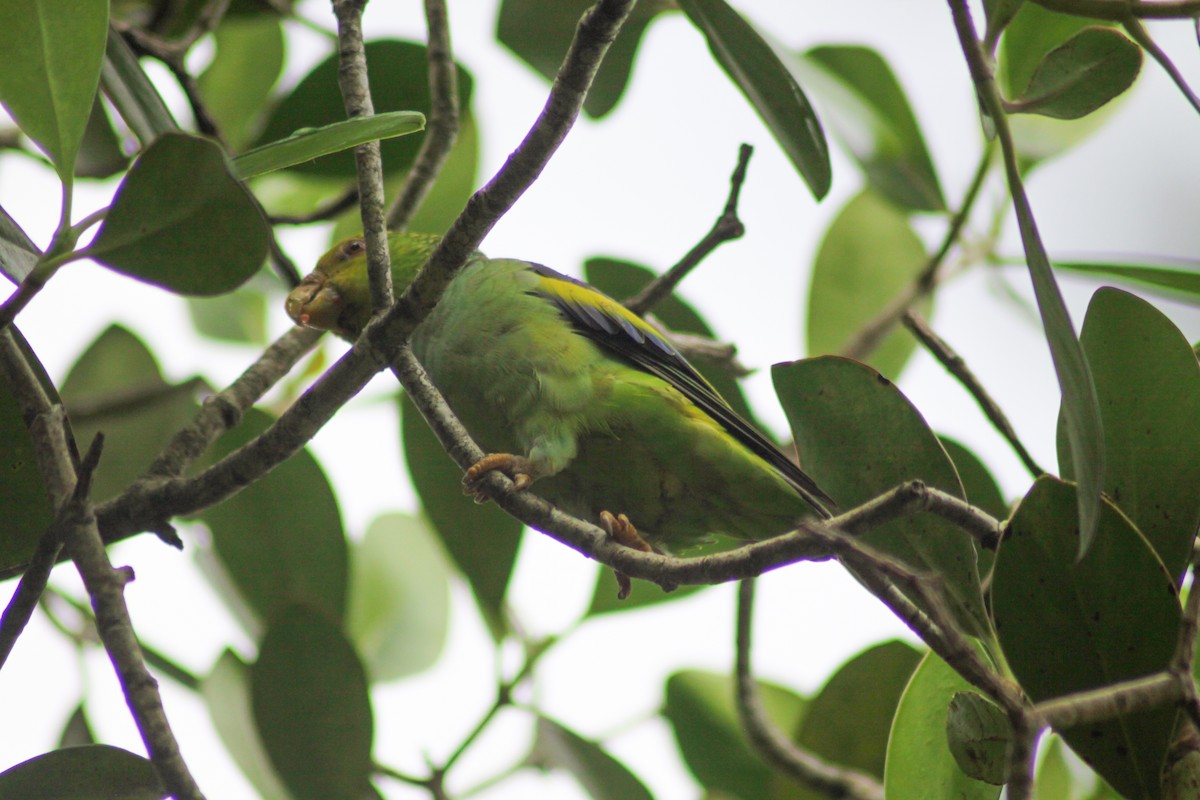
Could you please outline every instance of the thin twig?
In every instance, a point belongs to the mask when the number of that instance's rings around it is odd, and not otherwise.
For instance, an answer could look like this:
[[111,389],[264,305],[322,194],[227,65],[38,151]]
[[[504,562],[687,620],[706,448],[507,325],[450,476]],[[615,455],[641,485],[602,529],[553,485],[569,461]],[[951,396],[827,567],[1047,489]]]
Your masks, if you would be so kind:
[[1175,19],[1194,18],[1200,16],[1200,0],[1033,0],[1033,2],[1049,10],[1069,15],[1116,21],[1122,21],[1129,17],[1148,19]]
[[722,243],[739,238],[744,234],[744,226],[737,214],[739,197],[753,149],[749,144],[742,144],[739,149],[738,161],[730,180],[730,189],[724,209],[710,230],[701,241],[686,254],[680,261],[633,296],[625,301],[624,305],[635,313],[644,314],[672,293],[682,280]]
[[1148,676],[1116,682],[1091,690],[1082,691],[1038,703],[1033,708],[1033,712],[1046,724],[1059,731],[1081,725],[1120,717],[1127,714],[1175,705],[1183,699],[1183,691],[1178,680],[1168,670]]
[[1200,112],[1200,98],[1191,88],[1178,68],[1169,57],[1158,45],[1150,35],[1143,24],[1134,16],[1129,16],[1121,21],[1125,29],[1135,41],[1155,59],[1173,81],[1195,111]]
[[[358,180],[362,226],[366,251],[372,312],[378,312],[391,306],[393,297],[389,254],[384,213],[385,195],[380,145],[377,140],[355,146],[354,150]],[[332,0],[338,28],[339,62],[338,79],[347,118],[370,116],[375,114],[370,92],[361,14],[367,0]]]
[[861,326],[838,350],[839,354],[857,360],[864,360],[879,347],[903,316],[918,302],[925,298],[936,288],[948,255],[958,240],[962,230],[970,216],[990,168],[994,147],[988,142],[981,155],[975,173],[957,212],[952,217],[938,249],[928,259],[922,269],[909,285],[871,319]]
[[428,194],[455,144],[460,130],[459,97],[456,68],[451,45],[448,16],[444,0],[425,0],[425,12],[427,24],[427,56],[431,102],[431,109],[421,147],[388,214],[387,220],[389,231],[404,231]]
[[927,322],[915,311],[909,310],[903,317],[904,325],[938,361],[967,389],[991,423],[1010,445],[1031,475],[1035,478],[1046,473],[1028,452],[1000,407],[990,396],[961,356],[930,328]]
[[815,754],[798,746],[775,726],[768,716],[761,702],[751,668],[751,645],[755,580],[742,580],[739,588],[736,627],[736,659],[735,663],[737,711],[742,728],[753,747],[772,766],[809,788],[829,797],[850,800],[884,800],[883,787],[873,775],[847,767],[840,767],[825,761]]

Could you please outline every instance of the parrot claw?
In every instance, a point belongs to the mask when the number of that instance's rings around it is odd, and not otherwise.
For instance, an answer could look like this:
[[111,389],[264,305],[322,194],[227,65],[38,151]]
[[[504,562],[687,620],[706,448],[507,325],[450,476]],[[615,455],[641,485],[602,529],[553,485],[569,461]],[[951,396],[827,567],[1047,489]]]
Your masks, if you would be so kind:
[[512,491],[517,492],[525,490],[534,483],[531,465],[527,458],[505,453],[492,453],[484,456],[467,470],[462,480],[464,494],[473,495],[476,502],[482,504],[488,502],[489,497],[478,488],[478,484],[488,472],[498,471],[510,478],[513,483]]
[[[635,527],[625,514],[614,515],[607,511],[601,511],[599,515],[601,526],[612,540],[621,545],[644,552],[656,552],[654,548],[639,535]],[[626,600],[632,591],[631,578],[619,571],[613,570],[618,584],[618,600]]]

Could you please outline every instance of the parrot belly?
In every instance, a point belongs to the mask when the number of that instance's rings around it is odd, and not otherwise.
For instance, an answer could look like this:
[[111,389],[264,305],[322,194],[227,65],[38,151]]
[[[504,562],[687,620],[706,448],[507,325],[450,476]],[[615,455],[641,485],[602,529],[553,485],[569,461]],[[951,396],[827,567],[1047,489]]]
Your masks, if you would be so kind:
[[661,550],[677,552],[721,534],[740,539],[763,539],[792,529],[809,507],[781,476],[665,380],[645,372],[577,331],[554,304],[534,293],[538,278],[526,262],[482,259],[468,265],[447,290],[443,300],[413,335],[413,352],[477,442],[488,452],[512,453],[529,459],[535,492],[571,514],[595,523],[601,511],[627,515],[643,539]]

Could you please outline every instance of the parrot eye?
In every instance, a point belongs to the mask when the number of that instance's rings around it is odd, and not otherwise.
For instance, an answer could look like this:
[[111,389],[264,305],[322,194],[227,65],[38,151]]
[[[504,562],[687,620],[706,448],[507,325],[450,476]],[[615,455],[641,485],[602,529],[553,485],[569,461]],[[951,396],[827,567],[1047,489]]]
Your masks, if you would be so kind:
[[364,240],[355,238],[347,241],[344,246],[343,251],[346,257],[353,257],[365,251],[365,244]]

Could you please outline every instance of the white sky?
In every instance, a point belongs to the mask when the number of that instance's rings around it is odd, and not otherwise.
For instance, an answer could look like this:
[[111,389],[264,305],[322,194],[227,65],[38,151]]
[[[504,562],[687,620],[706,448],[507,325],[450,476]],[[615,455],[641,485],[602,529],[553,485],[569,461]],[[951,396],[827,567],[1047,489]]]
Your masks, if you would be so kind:
[[[603,254],[668,267],[708,229],[724,202],[739,142],[756,147],[740,205],[747,236],[718,250],[681,290],[757,372],[747,384],[759,418],[785,431],[765,366],[802,356],[803,305],[812,255],[831,216],[859,189],[859,175],[835,146],[833,190],[817,205],[756,117],[714,64],[699,34],[677,13],[654,22],[642,45],[628,93],[609,119],[580,122],[542,177],[483,244],[491,255],[524,257],[578,275],[583,258]],[[1200,120],[1151,62],[1109,126],[1070,154],[1037,170],[1028,187],[1046,247],[1054,254],[1143,252],[1194,258],[1200,238],[1197,216]],[[585,736],[612,737],[607,743],[661,799],[696,797],[698,791],[675,754],[669,729],[654,717],[667,673],[688,666],[727,671],[732,659],[733,588],[725,585],[657,610],[612,616],[586,625],[541,663],[535,694],[539,707]],[[960,198],[979,154],[979,131],[973,96],[944,3],[739,1],[740,11],[797,50],[821,43],[870,43],[888,58],[909,95],[952,205]],[[71,265],[20,317],[20,327],[58,381],[80,351],[115,317],[144,336],[171,379],[201,373],[224,386],[254,358],[253,350],[199,341],[175,297],[88,265]],[[817,690],[836,666],[866,645],[908,632],[835,565],[798,565],[766,576],[759,592],[755,660],[760,674],[806,693]],[[1053,467],[1058,394],[1041,332],[977,270],[940,293],[933,327],[961,353],[1007,412],[1037,460]],[[449,643],[435,670],[376,691],[377,759],[419,774],[426,754],[436,761],[450,752],[492,700],[494,683],[489,643],[462,587],[455,594]],[[143,536],[113,549],[114,562],[132,564],[139,578],[126,591],[138,631],[147,641],[203,675],[226,642],[249,646],[193,566],[194,545],[181,554]],[[312,443],[335,487],[352,537],[381,511],[415,508],[398,453],[390,376],[383,375]],[[545,102],[546,83],[493,41],[497,2],[451,3],[454,44],[476,81],[475,105],[484,141],[481,180],[494,173]],[[39,618],[19,643],[0,680],[0,705],[22,724],[0,727],[0,766],[49,750],[82,688],[71,648]],[[545,537],[527,536],[509,596],[520,618],[536,635],[560,631],[582,613],[590,596],[595,566]],[[1024,492],[1030,479],[964,393],[930,358],[918,354],[899,384],[933,427],[973,447],[993,469],[1010,499]],[[163,680],[168,712],[192,770],[210,797],[239,798],[253,795],[215,738],[199,699]],[[0,158],[0,202],[41,246],[48,241],[58,200],[54,176],[21,158]],[[103,740],[142,752],[104,656],[96,652],[84,669],[91,718]],[[513,712],[462,763],[450,791],[461,791],[524,752],[529,717]],[[421,4],[377,2],[368,7],[366,28],[373,35],[422,36]],[[531,775],[479,795],[485,798],[584,797],[569,779]],[[1193,84],[1200,83],[1200,60],[1187,25],[1150,27]],[[284,240],[299,265],[311,264],[328,243],[324,234],[309,230]],[[289,54],[292,82],[323,56],[312,33],[294,31],[303,47]],[[1077,326],[1095,284],[1066,276],[1061,282]],[[1200,338],[1200,319],[1192,309],[1154,299],[1193,340]],[[106,202],[108,189],[80,187],[77,218]],[[327,3],[305,3],[306,14],[332,25]],[[1010,287],[1029,297],[1023,271],[1006,272]],[[423,793],[388,783],[388,798],[424,797]],[[929,219],[920,229],[929,241],[941,236],[941,223]],[[994,182],[980,205],[988,210],[1000,197]],[[76,586],[70,570],[59,569],[56,585]],[[277,334],[289,324],[281,308],[271,322]],[[1019,250],[1012,230],[1004,238],[1013,254]]]

